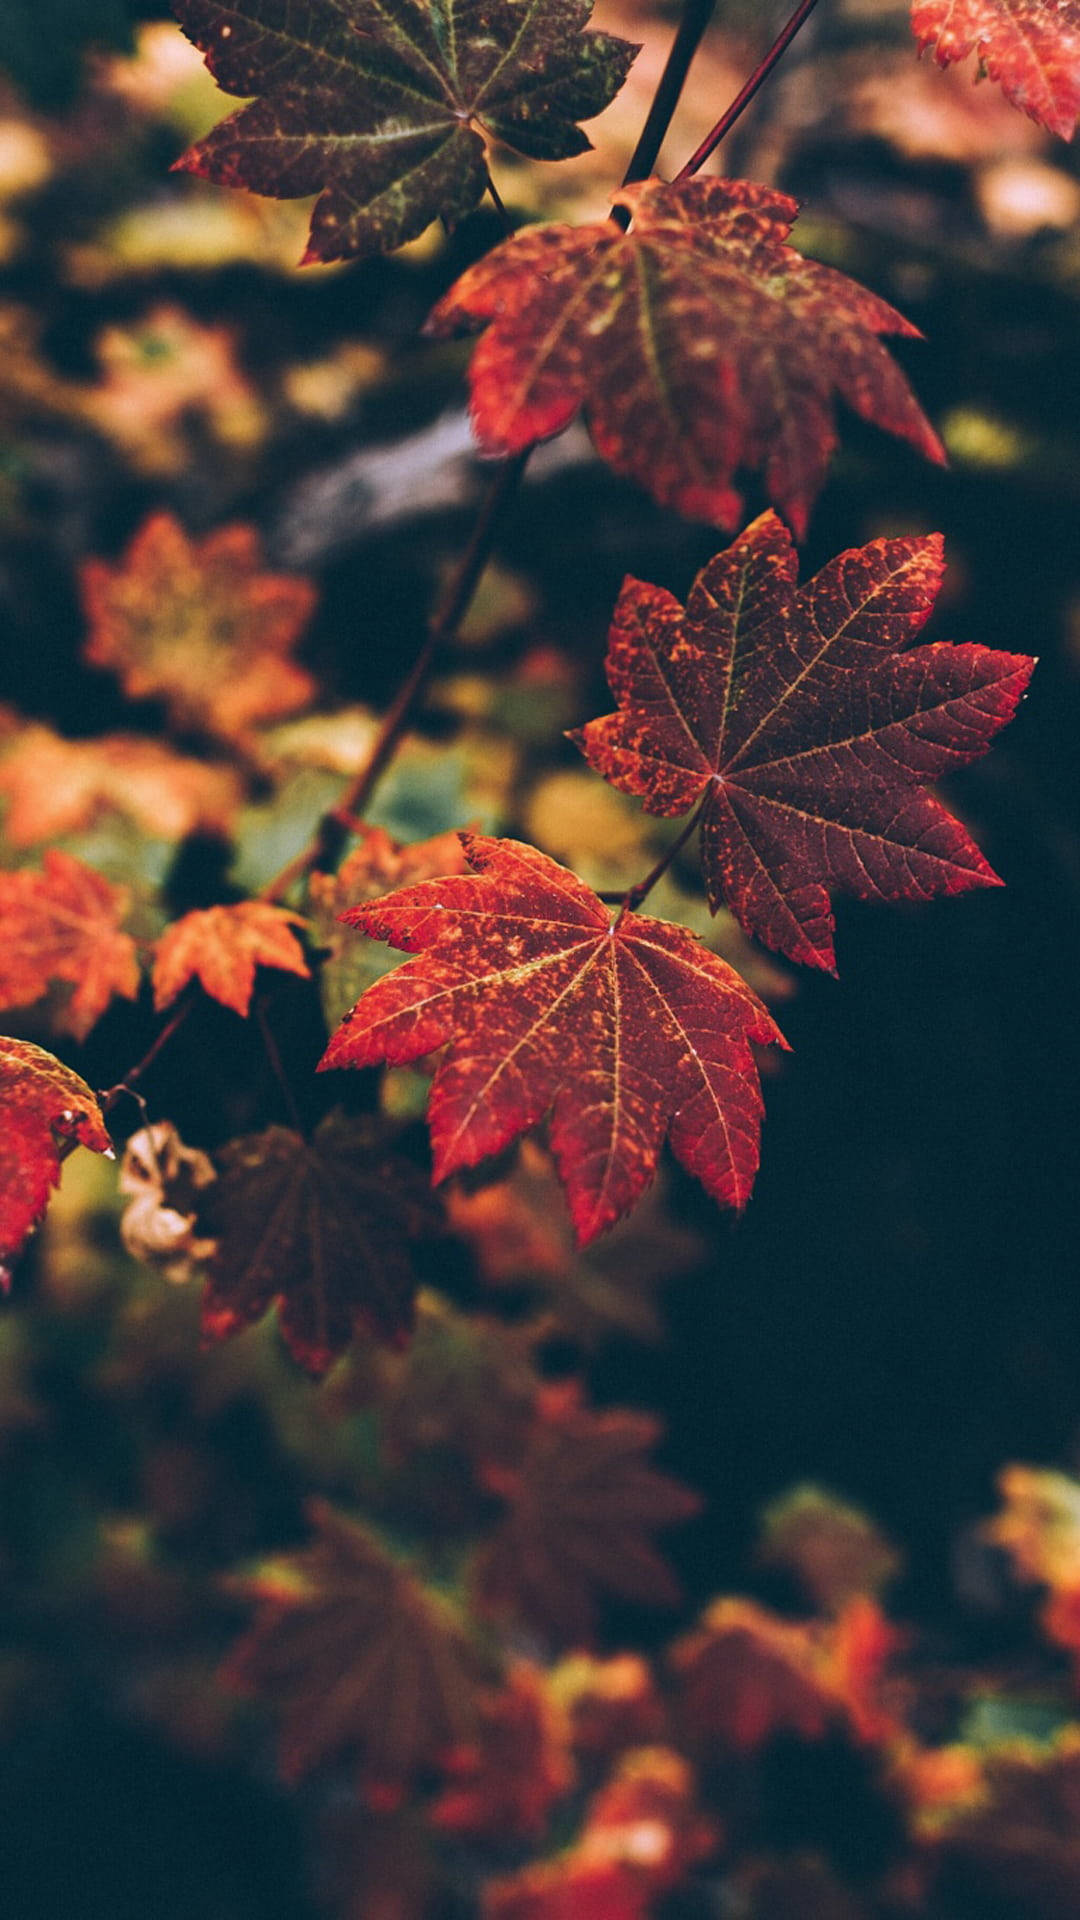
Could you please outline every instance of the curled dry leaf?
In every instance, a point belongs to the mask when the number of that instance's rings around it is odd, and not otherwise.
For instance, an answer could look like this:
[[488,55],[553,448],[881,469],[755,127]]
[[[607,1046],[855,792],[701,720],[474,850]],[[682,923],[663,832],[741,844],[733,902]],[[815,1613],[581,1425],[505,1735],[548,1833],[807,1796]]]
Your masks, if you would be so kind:
[[702,801],[701,851],[711,906],[726,902],[747,932],[796,961],[834,970],[832,892],[843,891],[864,899],[920,899],[1001,883],[970,837],[925,784],[978,758],[1014,713],[1036,664],[1031,658],[975,645],[934,644],[903,652],[931,612],[944,567],[941,538],[879,540],[840,555],[800,589],[792,539],[775,514],[765,514],[701,571],[684,610],[673,594],[630,578],[623,586],[609,637],[607,673],[620,710],[573,735],[596,771],[661,815],[678,815]]
[[413,1254],[418,1240],[437,1231],[439,1215],[425,1182],[413,1166],[392,1150],[393,1132],[378,1122],[350,1119],[336,1113],[325,1118],[311,1142],[280,1126],[231,1142],[217,1155],[218,1179],[204,1191],[199,1210],[198,1233],[217,1242],[203,1306],[203,1335],[212,1342],[230,1336],[258,1319],[276,1302],[282,1335],[297,1362],[314,1375],[323,1374],[359,1330],[393,1343],[411,1330],[417,1281]]
[[83,652],[88,664],[116,672],[129,699],[161,698],[174,725],[244,743],[255,723],[295,711],[310,699],[316,684],[290,657],[315,607],[315,588],[302,576],[265,573],[260,568],[258,536],[254,527],[240,524],[220,528],[201,541],[190,541],[177,520],[162,512],[148,518],[117,565],[93,557],[84,564],[80,581],[89,629]]
[[300,916],[258,900],[191,911],[169,927],[156,943],[152,975],[155,1007],[160,1011],[171,1005],[190,980],[197,978],[206,993],[243,1018],[249,1013],[257,966],[271,967],[306,978],[311,976],[293,926],[304,924]]
[[60,1179],[60,1145],[80,1144],[112,1158],[113,1151],[97,1099],[81,1077],[44,1050],[25,1041],[0,1036],[0,1129],[4,1143],[0,1159],[0,1286],[9,1285],[9,1264],[44,1210],[51,1189]]
[[589,1638],[599,1594],[609,1594],[657,1607],[677,1604],[678,1585],[648,1536],[656,1529],[687,1519],[698,1511],[700,1500],[677,1481],[647,1464],[643,1457],[660,1436],[658,1423],[644,1415],[624,1410],[593,1411],[580,1405],[575,1390],[551,1388],[541,1397],[530,1443],[517,1469],[491,1468],[485,1477],[490,1488],[507,1500],[507,1512],[496,1535],[481,1553],[478,1569],[479,1592],[488,1608],[523,1620],[564,1643]]
[[118,1184],[121,1192],[130,1197],[120,1220],[121,1239],[129,1254],[161,1272],[168,1281],[178,1284],[186,1283],[215,1250],[215,1242],[197,1236],[199,1193],[217,1177],[208,1155],[183,1143],[174,1125],[166,1120],[140,1130],[129,1139],[122,1160]]
[[311,0],[302,10],[250,0],[172,0],[182,28],[204,52],[211,72],[225,92],[262,96],[221,124],[182,157],[179,166],[217,182],[285,198],[317,193],[306,260],[328,261],[387,252],[417,236],[437,217],[452,225],[478,203],[486,189],[485,133],[536,159],[558,160],[585,151],[590,143],[574,123],[597,114],[617,93],[637,48],[606,34],[585,32],[593,0],[488,0],[480,11],[468,0],[352,0],[347,9],[330,0]]
[[56,1026],[82,1040],[105,1011],[114,995],[134,999],[140,982],[135,942],[121,927],[128,905],[128,894],[68,854],[54,849],[47,851],[41,873],[26,869],[0,874],[0,921],[4,930],[0,946],[0,1006],[7,1008],[30,1005],[40,998],[51,980],[72,984],[74,991],[56,1016]]
[[309,1507],[314,1537],[308,1548],[263,1568],[244,1586],[259,1604],[254,1624],[231,1655],[226,1675],[234,1684],[265,1697],[281,1713],[280,1768],[287,1780],[299,1779],[321,1764],[349,1754],[357,1759],[362,1790],[382,1800],[404,1791],[417,1770],[435,1767],[475,1738],[477,1691],[487,1678],[454,1608],[390,1555],[369,1530],[318,1500]]
[[912,25],[921,50],[930,46],[940,67],[977,53],[981,71],[1000,84],[1009,101],[1066,141],[1072,137],[1080,114],[1080,0],[913,0]]
[[10,844],[20,849],[91,826],[103,811],[113,810],[132,819],[145,833],[168,840],[178,839],[198,828],[218,833],[227,830],[241,798],[241,776],[231,767],[210,764],[175,752],[167,744],[131,735],[111,734],[84,741],[67,741],[47,726],[35,723],[22,727],[0,761],[0,791],[8,800],[3,833]]
[[422,883],[348,915],[349,923],[420,956],[372,986],[331,1039],[322,1068],[407,1063],[451,1042],[433,1083],[429,1111],[437,1181],[500,1150],[550,1112],[550,1140],[580,1243],[584,1244],[628,1211],[651,1181],[666,1133],[678,1158],[721,1203],[740,1207],[748,1198],[757,1164],[761,1097],[750,1042],[785,1044],[767,1011],[736,974],[680,927],[630,914],[613,918],[596,894],[548,857],[518,842],[466,836],[471,873]]
[[762,469],[769,496],[801,537],[835,443],[834,396],[839,394],[859,415],[908,440],[931,460],[944,461],[944,452],[901,372],[876,336],[918,332],[885,302],[832,268],[805,259],[785,243],[798,209],[796,201],[754,182],[699,178],[671,186],[655,180],[622,190],[617,199],[634,217],[629,234],[612,224],[534,226],[506,241],[468,270],[434,310],[427,328],[436,335],[491,323],[473,355],[470,372],[472,417],[481,446],[489,453],[510,455],[563,430],[582,408],[600,457],[644,486],[660,504],[731,530],[741,518],[741,501],[733,483],[738,468]]

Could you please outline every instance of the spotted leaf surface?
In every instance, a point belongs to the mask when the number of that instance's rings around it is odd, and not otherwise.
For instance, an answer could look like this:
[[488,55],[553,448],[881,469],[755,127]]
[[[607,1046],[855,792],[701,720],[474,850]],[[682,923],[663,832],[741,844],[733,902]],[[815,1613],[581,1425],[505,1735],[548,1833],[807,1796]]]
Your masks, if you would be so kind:
[[283,198],[318,193],[306,259],[325,261],[386,252],[419,235],[438,216],[453,224],[478,203],[486,187],[485,135],[536,159],[559,160],[583,152],[590,144],[575,122],[593,117],[612,100],[625,78],[637,48],[608,34],[585,31],[593,0],[306,0],[174,0],[174,13],[226,93],[258,97],[183,155],[180,166],[217,182]]
[[262,572],[255,528],[241,523],[217,529],[202,541],[190,541],[179,523],[168,514],[154,514],[145,522],[117,564],[94,558],[84,564],[80,581],[89,628],[83,656],[89,664],[116,672],[129,699],[162,699],[174,725],[242,743],[256,723],[292,712],[309,700],[316,683],[290,657],[315,606],[315,589],[304,577]]
[[575,737],[593,767],[656,814],[677,816],[702,800],[701,850],[711,906],[726,903],[749,933],[799,963],[834,969],[832,893],[882,900],[918,899],[1001,883],[967,833],[924,783],[976,759],[1017,708],[1035,661],[977,645],[936,644],[903,652],[932,610],[944,567],[941,538],[881,540],[841,554],[801,589],[792,539],[776,516],[767,513],[698,575],[685,610],[670,592],[630,579],[623,586],[611,630],[606,671],[620,711],[589,724]]
[[413,1253],[420,1237],[437,1229],[437,1211],[421,1174],[397,1153],[377,1123],[330,1114],[310,1142],[288,1128],[276,1127],[230,1142],[217,1157],[218,1177],[199,1198],[198,1233],[216,1243],[203,1304],[203,1332],[213,1342],[233,1335],[277,1305],[281,1333],[297,1362],[313,1375],[322,1374],[358,1331],[394,1343],[411,1330],[417,1279]]
[[276,1704],[281,1716],[279,1755],[282,1774],[298,1779],[322,1763],[347,1755],[356,1761],[363,1789],[400,1791],[420,1768],[431,1768],[475,1733],[478,1682],[485,1677],[454,1609],[391,1556],[372,1533],[318,1500],[309,1508],[315,1536],[304,1550],[261,1568],[247,1585],[259,1608],[252,1628],[235,1650],[227,1670],[232,1681]]
[[128,894],[70,855],[55,849],[46,852],[41,873],[29,869],[0,873],[0,1007],[9,1008],[34,1004],[52,981],[72,984],[71,996],[57,1014],[56,1026],[82,1040],[117,995],[131,999],[138,992],[139,972],[134,940],[121,929],[128,903]]
[[271,967],[307,978],[310,973],[293,927],[303,922],[289,911],[258,901],[245,902],[191,911],[167,929],[156,944],[153,972],[154,1001],[159,1012],[171,1004],[191,979],[197,978],[207,993],[243,1018],[249,1013],[257,966]]
[[60,1178],[60,1143],[78,1143],[111,1157],[112,1147],[97,1100],[82,1078],[43,1049],[25,1041],[0,1036],[0,1133],[4,1145],[0,1156],[0,1285],[8,1285],[8,1263],[20,1250],[25,1239],[45,1209],[51,1189]]
[[446,1045],[449,1049],[432,1082],[429,1116],[437,1181],[496,1152],[548,1115],[551,1144],[580,1243],[585,1243],[630,1209],[653,1177],[665,1134],[677,1156],[719,1202],[739,1208],[749,1196],[757,1166],[762,1096],[749,1042],[782,1041],[769,1013],[736,973],[681,927],[628,913],[616,922],[596,894],[555,861],[521,843],[469,835],[465,846],[473,873],[425,881],[349,913],[350,923],[419,957],[372,985],[334,1035],[320,1065],[325,1068],[407,1063]]
[[616,471],[636,479],[661,505],[726,528],[737,526],[742,506],[734,482],[738,469],[761,469],[771,499],[801,536],[836,441],[834,402],[838,396],[863,417],[909,441],[930,459],[943,460],[941,445],[879,335],[917,333],[892,307],[836,270],[805,259],[786,243],[798,206],[787,196],[746,180],[694,179],[679,186],[649,181],[617,196],[634,217],[629,234],[612,224],[535,226],[505,242],[467,271],[434,310],[428,329],[439,336],[464,326],[491,325],[473,355],[470,373],[472,414],[479,442],[488,453],[511,454],[562,430],[583,408],[597,451]]
[[1010,102],[1065,140],[1072,138],[1080,113],[1080,0],[914,0],[911,22],[921,49],[931,47],[940,67],[975,54],[987,76],[999,83]]

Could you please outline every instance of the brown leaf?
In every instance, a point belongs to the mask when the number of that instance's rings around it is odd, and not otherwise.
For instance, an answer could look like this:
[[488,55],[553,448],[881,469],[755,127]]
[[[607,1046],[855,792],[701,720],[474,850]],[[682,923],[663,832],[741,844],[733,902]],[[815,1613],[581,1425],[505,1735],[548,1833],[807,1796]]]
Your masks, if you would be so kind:
[[419,1769],[433,1767],[475,1737],[477,1689],[484,1675],[455,1610],[386,1551],[372,1533],[318,1500],[308,1510],[315,1537],[306,1548],[261,1570],[244,1586],[260,1604],[254,1624],[228,1661],[227,1678],[271,1701],[281,1713],[280,1766],[286,1779],[297,1780],[322,1763],[348,1754],[357,1758],[362,1788],[381,1795],[403,1790]]
[[298,915],[257,900],[191,911],[167,929],[156,943],[152,977],[156,1010],[170,1006],[190,980],[197,977],[206,993],[243,1018],[249,1013],[257,966],[269,966],[307,979],[311,975],[292,927],[305,924]]
[[486,1482],[507,1501],[507,1513],[494,1539],[481,1553],[478,1584],[485,1603],[497,1612],[507,1612],[564,1642],[589,1638],[598,1594],[608,1593],[656,1607],[676,1604],[678,1585],[648,1537],[651,1530],[690,1518],[700,1507],[697,1497],[675,1480],[649,1466],[642,1457],[658,1438],[659,1425],[648,1416],[624,1410],[593,1411],[579,1405],[577,1391],[551,1387],[542,1398],[529,1447],[517,1470],[490,1470]]
[[290,713],[310,700],[315,681],[289,658],[315,607],[315,589],[305,577],[261,572],[256,529],[243,523],[220,528],[201,541],[190,541],[179,523],[167,514],[155,514],[146,521],[117,565],[93,558],[82,566],[82,593],[89,629],[83,655],[89,664],[118,673],[128,699],[162,698],[174,724],[243,743],[255,723]]
[[0,920],[4,929],[0,947],[0,1006],[8,1008],[34,1004],[52,980],[73,984],[74,992],[56,1016],[56,1027],[83,1040],[115,995],[134,999],[140,982],[135,943],[120,927],[129,904],[126,890],[114,887],[74,857],[55,849],[46,852],[42,873],[26,869],[0,874]]

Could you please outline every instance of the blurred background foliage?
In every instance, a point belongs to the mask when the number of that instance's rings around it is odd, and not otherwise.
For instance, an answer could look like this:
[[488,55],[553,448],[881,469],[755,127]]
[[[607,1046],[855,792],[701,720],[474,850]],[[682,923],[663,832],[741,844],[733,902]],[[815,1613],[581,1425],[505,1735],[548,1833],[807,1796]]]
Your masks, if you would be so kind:
[[[873,1549],[849,1591],[873,1591],[892,1572],[891,1611],[910,1626],[918,1737],[997,1757],[899,1796],[849,1727],[808,1748],[796,1724],[732,1785],[730,1758],[702,1762],[731,1845],[680,1830],[680,1891],[649,1883],[670,1914],[1015,1916],[1068,1911],[1080,1884],[1067,1663],[1033,1633],[1033,1601],[981,1530],[1001,1464],[1016,1458],[1080,1468],[1077,1123],[1080,1029],[1075,980],[1080,894],[1080,373],[1080,173],[1076,157],[971,78],[915,60],[904,4],[838,0],[820,9],[723,153],[723,170],[776,182],[804,202],[797,242],[893,300],[927,336],[897,349],[952,458],[944,473],[850,418],[811,527],[804,568],[879,534],[943,530],[951,567],[932,634],[1040,654],[1033,696],[1001,745],[950,789],[1008,888],[908,911],[840,907],[841,982],[789,975],[706,914],[693,858],[680,859],[652,910],[695,925],[777,1006],[795,1051],[770,1078],[762,1174],[747,1217],[725,1222],[674,1168],[641,1212],[584,1260],[572,1254],[542,1148],[530,1145],[491,1182],[454,1192],[408,1390],[355,1353],[316,1388],[285,1354],[271,1317],[212,1352],[199,1351],[198,1301],[122,1252],[115,1170],[78,1155],[0,1320],[0,1723],[8,1911],[20,1915],[394,1916],[474,1912],[480,1886],[525,1856],[452,1838],[433,1862],[412,1808],[358,1811],[343,1775],[288,1797],[274,1784],[267,1722],[214,1679],[250,1608],[226,1574],[303,1542],[312,1492],[374,1515],[453,1584],[444,1543],[488,1512],[460,1434],[416,1428],[417,1408],[489,1401],[479,1310],[503,1328],[495,1377],[512,1410],[521,1367],[588,1379],[593,1399],[660,1413],[663,1465],[704,1495],[703,1510],[668,1542],[687,1600],[674,1619],[616,1601],[600,1614],[599,1647],[650,1650],[731,1587],[796,1616],[801,1602],[776,1555],[757,1554],[759,1513],[795,1483],[824,1483],[902,1543],[903,1569],[862,1517],[827,1536],[810,1600],[824,1618],[857,1534]],[[433,301],[498,234],[487,212],[360,268],[298,269],[309,208],[228,194],[167,169],[220,114],[220,96],[162,6],[9,0],[0,19],[0,768],[3,865],[36,861],[45,837],[132,889],[142,924],[262,885],[301,845],[363,758],[483,491],[462,403],[466,348],[419,339]],[[684,592],[717,543],[611,476],[575,428],[536,455],[472,613],[367,817],[401,842],[469,825],[523,834],[603,888],[637,879],[667,831],[586,773],[562,731],[606,705],[600,666],[609,611],[626,570]],[[299,657],[320,688],[312,711],[262,727],[241,778],[200,741],[171,740],[224,783],[183,810],[174,770],[144,805],[91,754],[73,811],[45,834],[18,824],[74,777],[61,749],[119,732],[160,743],[168,716],[84,663],[79,569],[92,554],[114,561],[152,510],[171,511],[195,537],[237,519],[258,528],[267,566],[313,577],[320,599]],[[645,44],[626,89],[591,131],[596,153],[560,169],[496,155],[496,180],[515,219],[602,214],[663,65],[676,8],[601,0],[595,22]],[[147,1088],[152,1111],[206,1150],[283,1114],[258,1035],[207,1002]],[[788,8],[727,0],[698,58],[660,165],[677,165],[715,119]],[[303,1082],[330,1023],[385,959],[366,943],[334,951],[334,900],[308,901],[329,948],[322,1012],[299,982],[276,986],[275,1017],[290,1078]],[[154,1032],[146,1007],[115,1007],[76,1059],[91,1084],[108,1084]],[[897,1835],[922,1801],[956,1821],[929,1894]],[[570,1841],[595,1772],[579,1750],[580,1785],[546,1829],[548,1848]],[[391,1075],[385,1100],[408,1130],[423,1096],[417,1076]]]

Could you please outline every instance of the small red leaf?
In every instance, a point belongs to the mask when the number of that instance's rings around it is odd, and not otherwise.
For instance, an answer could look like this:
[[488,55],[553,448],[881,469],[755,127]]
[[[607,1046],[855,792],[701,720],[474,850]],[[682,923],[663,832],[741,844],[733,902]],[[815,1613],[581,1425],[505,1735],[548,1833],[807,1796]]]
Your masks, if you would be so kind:
[[719,1202],[740,1208],[749,1196],[757,1166],[762,1097],[749,1042],[784,1042],[766,1009],[736,973],[682,927],[632,914],[613,919],[597,895],[563,867],[534,849],[513,841],[466,836],[472,874],[430,880],[349,912],[348,922],[419,957],[374,984],[338,1029],[319,1064],[324,1068],[406,1063],[451,1043],[432,1085],[429,1116],[437,1181],[492,1154],[550,1113],[550,1142],[582,1245],[630,1209],[653,1177],[666,1133],[677,1156]]
[[983,70],[1001,86],[1007,98],[1030,117],[1068,141],[1080,117],[1080,0],[913,0],[912,25],[921,50],[931,46],[941,68],[976,53]]
[[798,208],[791,198],[752,182],[701,178],[670,186],[655,180],[623,190],[618,198],[634,215],[629,234],[609,222],[575,227],[546,224],[510,238],[467,271],[433,311],[427,330],[437,335],[491,322],[473,356],[470,373],[474,426],[485,451],[508,456],[562,430],[583,408],[598,452],[615,470],[636,479],[661,504],[730,529],[738,524],[742,505],[733,483],[738,468],[762,468],[769,496],[801,536],[836,440],[833,396],[938,462],[945,454],[903,376],[876,336],[917,333],[892,307],[838,271],[805,259],[785,242]]
[[0,1128],[4,1144],[0,1159],[0,1280],[7,1285],[7,1264],[20,1250],[24,1240],[45,1209],[50,1190],[60,1179],[59,1141],[74,1142],[111,1157],[112,1147],[96,1097],[79,1076],[44,1050],[28,1042],[0,1036]]
[[4,930],[0,946],[0,1007],[30,1006],[41,997],[50,981],[72,982],[75,991],[57,1017],[57,1026],[83,1040],[116,994],[131,999],[138,992],[139,974],[134,940],[120,928],[128,905],[128,894],[67,853],[52,849],[45,854],[42,873],[26,869],[0,874],[0,921]]
[[941,538],[880,540],[840,555],[799,590],[792,539],[775,515],[765,514],[699,574],[685,609],[666,591],[628,579],[617,604],[609,641],[607,677],[621,709],[574,735],[593,768],[659,815],[677,815],[704,799],[700,844],[711,906],[728,905],[749,933],[801,963],[834,969],[832,891],[868,899],[918,899],[1001,883],[963,828],[924,784],[979,757],[1016,709],[1035,664],[1032,659],[975,645],[931,645],[902,653],[931,612],[943,569]]
[[167,929],[156,944],[153,972],[154,1002],[159,1012],[171,1004],[190,980],[197,977],[207,993],[243,1018],[248,1015],[257,965],[269,966],[306,978],[310,973],[292,926],[304,924],[299,916],[261,901],[246,901],[235,904],[191,911]]

